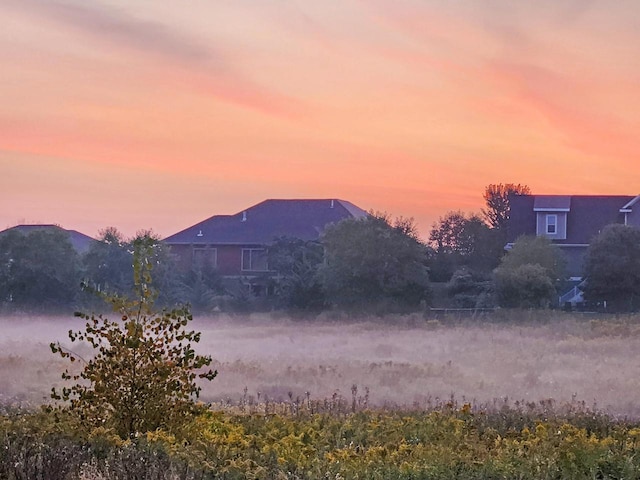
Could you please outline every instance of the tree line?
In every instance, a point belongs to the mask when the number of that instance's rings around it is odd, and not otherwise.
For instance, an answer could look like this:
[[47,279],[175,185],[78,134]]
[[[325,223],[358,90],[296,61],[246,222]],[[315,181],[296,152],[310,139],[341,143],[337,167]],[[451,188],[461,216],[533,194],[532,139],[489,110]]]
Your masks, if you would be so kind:
[[[154,280],[159,293],[158,304],[169,307],[186,301],[196,311],[267,309],[319,310],[331,308],[384,311],[398,311],[436,304],[468,308],[501,306],[527,308],[549,307],[557,303],[557,295],[567,286],[563,254],[549,240],[539,237],[524,237],[517,240],[510,252],[505,252],[511,196],[531,193],[528,186],[517,184],[488,185],[483,194],[485,206],[478,214],[451,210],[433,224],[427,242],[420,239],[413,219],[372,212],[365,218],[345,220],[328,226],[318,241],[305,241],[294,238],[278,238],[268,248],[269,273],[254,278],[227,278],[219,275],[214,265],[203,262],[186,271],[177,269],[169,248],[153,232],[145,231],[128,240],[115,228],[105,228],[82,256],[73,249],[64,231],[48,230],[35,231],[26,236],[16,230],[0,235],[0,304],[7,309],[67,309],[71,307],[91,307],[96,300],[90,292],[124,293],[132,290],[132,245],[138,238],[150,239],[153,246]],[[587,281],[581,286],[588,301],[618,309],[636,309],[640,301],[640,242],[638,229],[616,224],[602,232],[589,249],[585,270]],[[270,295],[255,296],[256,286]]]

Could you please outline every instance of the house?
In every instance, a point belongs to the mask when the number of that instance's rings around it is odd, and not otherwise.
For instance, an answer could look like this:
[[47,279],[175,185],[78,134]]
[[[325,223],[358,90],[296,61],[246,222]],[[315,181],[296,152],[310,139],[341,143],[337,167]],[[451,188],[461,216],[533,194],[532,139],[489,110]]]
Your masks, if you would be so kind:
[[592,239],[606,226],[613,223],[620,223],[640,227],[640,196],[545,195],[515,195],[510,198],[511,209],[507,235],[508,241],[506,248],[510,248],[518,237],[524,235],[535,235],[547,237],[562,250],[566,257],[568,273],[572,280],[579,281],[583,275],[583,266],[585,254]]
[[94,240],[93,238],[75,230],[70,230],[64,229],[58,225],[52,224],[22,224],[24,225],[19,225],[0,231],[0,235],[12,231],[16,231],[26,236],[35,231],[61,231],[67,233],[71,244],[78,254],[82,254],[89,250],[90,245]]
[[180,269],[187,270],[208,261],[221,275],[250,277],[263,274],[269,271],[266,248],[278,237],[291,237],[303,240],[317,240],[327,225],[349,218],[362,218],[368,215],[365,211],[347,201],[335,199],[268,199],[233,215],[216,215],[181,231],[164,239],[165,243],[170,246]]

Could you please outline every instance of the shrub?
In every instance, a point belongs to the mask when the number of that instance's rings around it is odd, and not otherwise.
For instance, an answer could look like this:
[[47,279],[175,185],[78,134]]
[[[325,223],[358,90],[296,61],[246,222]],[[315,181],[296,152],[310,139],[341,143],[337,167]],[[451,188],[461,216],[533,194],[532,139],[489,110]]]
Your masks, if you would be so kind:
[[131,438],[140,433],[161,428],[176,433],[195,415],[203,411],[205,407],[196,403],[200,388],[195,381],[197,377],[212,380],[218,372],[210,370],[198,374],[198,370],[211,364],[211,357],[196,355],[192,345],[200,340],[200,333],[185,329],[192,317],[187,307],[157,312],[153,310],[154,291],[151,286],[151,276],[153,252],[156,242],[152,237],[144,236],[133,241],[134,279],[134,296],[132,300],[115,295],[103,295],[122,319],[113,321],[101,315],[79,313],[75,315],[86,321],[85,329],[77,332],[69,331],[69,337],[72,342],[85,341],[98,353],[87,361],[59,343],[51,343],[51,350],[74,363],[77,359],[84,364],[80,373],[70,373],[68,369],[62,374],[64,380],[80,381],[69,388],[65,387],[59,392],[54,388],[51,395],[53,399],[70,401],[70,406],[60,407],[76,414],[89,429],[97,427],[112,428],[121,438]]
[[535,264],[526,264],[520,266],[513,270],[509,269],[497,269],[495,276],[496,291],[498,292],[498,300],[501,306],[515,308],[532,308],[549,307],[555,298],[555,288],[553,283],[542,266]]
[[500,265],[494,272],[495,289],[498,302],[501,306],[508,307],[533,308],[548,307],[556,302],[556,287],[564,277],[565,261],[560,250],[544,237],[535,237],[523,236],[516,241],[512,248],[502,260]]

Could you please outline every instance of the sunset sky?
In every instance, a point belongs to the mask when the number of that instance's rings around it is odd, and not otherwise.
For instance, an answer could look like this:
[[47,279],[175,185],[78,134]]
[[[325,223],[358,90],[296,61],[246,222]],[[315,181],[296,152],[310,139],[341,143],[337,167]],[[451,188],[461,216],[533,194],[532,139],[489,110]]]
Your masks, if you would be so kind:
[[0,13],[0,230],[20,223],[53,223],[94,236],[105,226],[115,226],[128,236],[148,227],[165,237],[215,214],[233,214],[267,198],[341,198],[362,207],[415,218],[424,237],[436,219],[450,210],[479,211],[486,184],[510,182],[528,184],[534,193],[640,194],[640,3],[636,1],[539,0],[531,3],[509,0],[195,0],[183,2],[163,0],[1,0]]

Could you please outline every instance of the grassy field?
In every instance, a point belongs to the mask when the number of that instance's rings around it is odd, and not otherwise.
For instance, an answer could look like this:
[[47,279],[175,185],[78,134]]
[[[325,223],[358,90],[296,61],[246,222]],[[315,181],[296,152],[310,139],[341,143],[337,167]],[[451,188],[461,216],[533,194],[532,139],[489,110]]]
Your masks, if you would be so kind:
[[[213,355],[220,376],[203,389],[203,399],[213,402],[213,410],[193,419],[178,433],[155,431],[125,441],[103,426],[87,430],[77,418],[55,410],[32,408],[47,401],[51,386],[60,383],[60,372],[68,365],[49,352],[49,341],[66,341],[66,331],[83,327],[73,318],[15,316],[0,318],[0,478],[61,480],[176,479],[511,479],[640,479],[640,409],[636,404],[639,382],[640,317],[590,318],[550,312],[498,312],[492,319],[426,320],[420,315],[377,318],[320,318],[300,320],[263,315],[195,319],[193,327],[203,332],[199,352]],[[91,356],[90,348],[73,345],[80,356]]]
[[[381,406],[427,407],[453,395],[460,402],[487,403],[505,399],[528,402],[551,398],[560,403],[580,401],[613,415],[640,416],[637,394],[640,390],[640,317],[588,318],[558,313],[530,314],[513,312],[508,320],[425,321],[420,315],[377,318],[294,320],[266,315],[235,317],[195,318],[193,326],[204,333],[198,351],[213,355],[220,376],[203,388],[203,399],[221,404],[251,404],[284,401],[294,398],[318,400],[341,396],[351,401],[354,384],[359,405]],[[51,386],[60,383],[59,374],[66,365],[49,352],[48,343],[55,340],[65,341],[68,330],[82,325],[74,318],[13,316],[0,318],[0,392],[2,403],[21,401],[38,404],[47,401]],[[82,355],[91,355],[90,349],[74,347]]]

